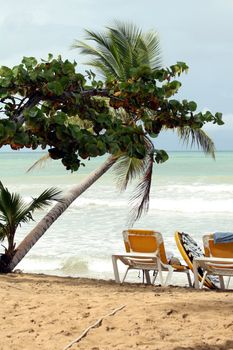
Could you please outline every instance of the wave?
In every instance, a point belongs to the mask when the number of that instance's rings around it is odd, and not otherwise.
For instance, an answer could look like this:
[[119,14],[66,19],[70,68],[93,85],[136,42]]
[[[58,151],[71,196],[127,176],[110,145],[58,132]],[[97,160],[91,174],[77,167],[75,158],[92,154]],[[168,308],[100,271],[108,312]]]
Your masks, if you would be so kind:
[[222,200],[220,199],[212,200],[196,198],[190,198],[188,199],[154,199],[150,201],[150,210],[165,211],[171,212],[196,213],[233,213],[233,199]]
[[104,275],[106,277],[110,277],[112,274],[112,265],[110,259],[106,258],[108,254],[103,258],[91,258],[89,255],[86,260],[85,257],[78,257],[72,256],[64,258],[51,258],[50,256],[38,255],[32,255],[25,258],[18,266],[18,268],[25,272],[53,274],[63,276],[70,276],[74,277],[81,276],[87,277],[94,276],[92,277]]
[[[179,184],[158,186],[153,188],[150,198],[150,209],[152,210],[180,212],[188,213],[195,212],[207,212],[233,213],[233,185],[219,184],[202,185],[196,183],[191,185],[181,185]],[[113,209],[124,210],[128,210],[130,194],[116,194],[113,189],[111,193],[111,187],[107,187],[102,190],[99,188],[92,192],[90,191],[88,196],[83,195],[75,200],[71,205],[71,210],[84,209],[91,210],[97,208],[104,211]],[[31,197],[25,195],[24,199],[28,202],[31,200]]]
[[71,206],[72,207],[96,207],[94,206],[106,208],[107,207],[127,207],[127,201],[123,200],[107,198],[106,199],[88,198],[77,198]]
[[[194,212],[199,213],[210,212],[229,213],[233,213],[233,199],[227,198],[223,199],[220,195],[220,197],[208,198],[208,196],[201,198],[190,196],[188,199],[186,193],[186,198],[182,197],[176,198],[176,195],[172,198],[168,197],[162,198],[158,198],[160,197],[150,199],[150,210],[168,211],[190,213]],[[98,207],[98,209],[104,211],[116,208],[123,210],[128,209],[128,201],[120,201],[85,199],[80,199],[72,205],[74,210],[79,209],[77,208],[93,209],[93,207]]]
[[75,275],[80,274],[87,273],[89,269],[88,266],[88,262],[84,260],[81,258],[74,257],[70,257],[66,259],[61,261],[59,271],[63,273],[61,274],[68,275]]
[[156,187],[155,187],[154,191],[155,195],[157,191],[158,193],[162,192],[169,193],[169,192],[178,193],[202,193],[203,195],[211,193],[216,194],[220,194],[218,193],[224,194],[224,193],[229,195],[230,193],[233,194],[233,185],[223,184],[210,184],[212,185],[201,184],[197,183],[199,184],[181,185],[163,185]]

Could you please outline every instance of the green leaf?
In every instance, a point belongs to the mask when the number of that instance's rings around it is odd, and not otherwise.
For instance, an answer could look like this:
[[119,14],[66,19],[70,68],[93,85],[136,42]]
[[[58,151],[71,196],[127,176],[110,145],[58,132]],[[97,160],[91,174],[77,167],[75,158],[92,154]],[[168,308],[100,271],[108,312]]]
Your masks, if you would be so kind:
[[54,120],[56,124],[60,125],[64,125],[65,121],[67,120],[67,118],[66,114],[62,112],[58,112],[54,117]]
[[170,89],[177,90],[181,87],[182,84],[180,84],[182,83],[176,80],[175,80],[173,81],[168,85]]
[[13,73],[12,75],[12,70],[9,68],[5,66],[1,66],[0,69],[0,75],[3,77],[12,77]]
[[22,145],[25,145],[29,143],[29,138],[28,134],[27,134],[23,132],[21,132],[17,133],[14,137],[14,143]]
[[0,78],[0,87],[7,88],[11,86],[12,82],[12,80],[10,76],[8,77]]
[[79,140],[82,136],[82,132],[81,134],[80,127],[77,125],[73,125],[69,124],[69,128],[68,129],[72,137],[73,138]]
[[180,67],[181,73],[183,72],[187,73],[189,69],[188,65],[184,62],[179,62],[181,61],[177,62],[177,65]]
[[98,155],[98,150],[96,144],[90,143],[89,143],[85,145],[85,147],[90,156],[94,157]]
[[4,88],[1,89],[0,87],[0,98],[3,98],[1,99],[8,97],[9,93],[8,94],[8,89]]
[[158,164],[161,163],[162,163],[168,160],[169,158],[168,153],[167,155],[166,151],[162,150],[156,150],[158,149],[154,150],[155,154],[154,158],[155,160]]
[[166,97],[169,97],[173,95],[178,91],[182,84],[179,81],[175,80],[171,82],[166,84],[164,87],[166,92]]
[[190,111],[194,112],[197,108],[197,104],[193,101],[189,102],[188,104]]
[[27,69],[31,69],[37,65],[37,59],[36,61],[35,57],[23,57],[22,62],[25,66]]
[[222,113],[217,112],[215,115],[215,123],[217,123],[219,125],[223,125],[224,123],[224,121],[222,119]]
[[41,110],[39,108],[35,107],[28,109],[24,111],[25,118],[26,117],[33,118],[37,118],[41,116],[42,114]]
[[169,104],[175,109],[179,109],[181,105],[180,102],[174,99],[170,100],[169,99]]
[[5,121],[4,125],[5,123],[5,130],[8,137],[13,137],[16,131],[16,125],[13,121],[5,120],[4,123]]
[[204,116],[205,120],[205,121],[210,122],[213,120],[213,116],[211,112],[210,111],[206,111],[203,116]]
[[3,125],[1,123],[0,126],[0,142],[3,137],[4,139],[4,137],[6,133],[5,134],[5,129]]
[[67,60],[66,60],[62,66],[62,70],[64,74],[70,74],[68,75],[75,74],[75,69],[74,64],[73,64]]
[[104,155],[106,152],[106,147],[104,143],[100,140],[97,141],[97,146],[99,153],[99,155]]
[[48,61],[51,61],[53,58],[53,56],[50,52],[48,55]]
[[53,81],[55,82],[49,82],[47,85],[48,90],[58,96],[62,95],[64,91],[64,89],[61,83],[57,81]]

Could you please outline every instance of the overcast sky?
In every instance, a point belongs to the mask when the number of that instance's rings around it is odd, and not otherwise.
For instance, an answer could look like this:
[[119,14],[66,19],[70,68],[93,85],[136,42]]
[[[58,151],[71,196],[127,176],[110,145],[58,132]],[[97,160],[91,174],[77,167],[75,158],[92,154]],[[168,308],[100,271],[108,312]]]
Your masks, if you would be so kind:
[[[181,80],[183,85],[177,98],[185,98],[196,101],[200,111],[207,109],[213,112],[223,112],[225,125],[221,127],[207,126],[206,130],[213,139],[218,150],[233,149],[233,4],[233,0],[142,0],[120,0],[116,1],[106,0],[38,0],[0,0],[1,9],[0,16],[0,27],[1,31],[0,42],[0,64],[10,66],[18,64],[24,56],[35,56],[39,58],[46,58],[49,51],[55,55],[60,54],[65,58],[74,59],[81,65],[85,60],[76,50],[69,49],[75,39],[83,39],[83,28],[101,31],[116,19],[134,23],[139,26],[145,31],[152,29],[159,32],[164,66],[172,65],[177,61],[185,61],[190,67],[189,73]],[[159,146],[168,149],[182,149],[173,133],[160,136]]]

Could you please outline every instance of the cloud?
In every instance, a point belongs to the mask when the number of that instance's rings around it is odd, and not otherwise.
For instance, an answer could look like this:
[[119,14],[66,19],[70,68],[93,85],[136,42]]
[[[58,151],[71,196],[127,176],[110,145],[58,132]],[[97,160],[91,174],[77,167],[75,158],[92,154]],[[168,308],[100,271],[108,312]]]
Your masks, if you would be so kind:
[[[70,46],[75,39],[83,39],[83,28],[101,31],[115,19],[135,23],[144,30],[154,29],[159,32],[165,67],[178,61],[185,61],[190,67],[189,73],[181,78],[183,85],[180,92],[175,98],[193,100],[198,103],[198,110],[202,110],[207,104],[213,113],[218,111],[224,113],[225,125],[220,127],[209,124],[204,128],[212,135],[219,147],[233,148],[231,138],[232,131],[233,95],[232,85],[233,77],[232,63],[233,59],[233,47],[232,43],[233,31],[232,21],[233,13],[233,0],[189,0],[179,0],[175,1],[167,0],[146,0],[142,1],[128,0],[111,1],[107,0],[102,0],[97,3],[95,0],[23,0],[19,1],[10,0],[1,2],[0,23],[1,34],[0,39],[0,64],[10,66],[18,64],[24,56],[34,56],[38,58],[46,58],[48,53],[61,54],[64,58],[75,59],[79,64],[85,61],[85,57],[80,57],[77,50],[70,50]],[[180,147],[176,137],[172,133],[168,133],[164,140],[164,144],[171,145],[172,150]],[[82,66],[81,70],[87,68]]]

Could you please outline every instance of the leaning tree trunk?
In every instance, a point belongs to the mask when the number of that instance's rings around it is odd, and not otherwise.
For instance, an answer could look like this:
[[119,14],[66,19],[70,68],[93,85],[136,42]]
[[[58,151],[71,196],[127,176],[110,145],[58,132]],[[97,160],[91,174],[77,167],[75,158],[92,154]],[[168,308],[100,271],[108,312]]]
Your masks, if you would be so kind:
[[74,187],[64,195],[61,202],[58,202],[44,217],[36,226],[23,240],[16,249],[16,252],[13,257],[9,265],[8,271],[12,271],[34,245],[42,236],[48,229],[58,218],[71,204],[77,198],[95,182],[106,172],[108,171],[111,166],[116,162],[116,157],[110,156],[99,168],[95,170],[91,173],[78,185]]

